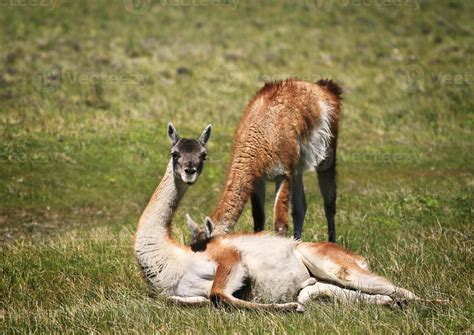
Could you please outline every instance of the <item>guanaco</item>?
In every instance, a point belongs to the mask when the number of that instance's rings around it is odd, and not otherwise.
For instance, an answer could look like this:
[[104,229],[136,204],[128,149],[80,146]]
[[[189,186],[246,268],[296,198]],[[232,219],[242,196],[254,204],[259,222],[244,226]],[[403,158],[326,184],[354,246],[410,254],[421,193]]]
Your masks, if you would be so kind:
[[328,226],[328,240],[334,243],[336,239],[335,221],[336,205],[336,152],[338,133],[338,124],[341,113],[341,88],[331,80],[323,80],[313,83],[292,79],[267,83],[249,102],[235,134],[231,157],[224,189],[211,217],[216,226],[213,236],[224,234],[231,230],[239,218],[247,201],[251,200],[255,232],[263,231],[265,223],[265,180],[274,180],[276,185],[276,195],[274,207],[274,226],[278,235],[286,236],[288,231],[288,210],[291,202],[295,238],[300,240],[307,206],[302,177],[304,171],[308,169],[316,170],[321,194],[323,198],[325,214]]
[[[370,272],[364,259],[333,243],[304,243],[288,238],[273,236],[269,233],[247,234],[231,234],[211,238],[213,225],[210,219],[206,218],[205,233],[209,241],[202,252],[195,252],[172,238],[172,217],[186,191],[197,179],[202,168],[211,128],[207,127],[198,139],[181,139],[173,125],[168,125],[168,134],[172,142],[171,157],[164,175],[140,218],[135,240],[135,254],[144,276],[153,290],[172,301],[188,305],[206,304],[212,301],[218,306],[229,305],[237,307],[289,311],[303,311],[303,305],[314,298],[327,297],[347,302],[360,301],[377,304],[391,304],[398,299],[404,300],[417,299],[412,292],[395,286],[386,279]],[[203,233],[188,215],[188,223],[195,235]]]

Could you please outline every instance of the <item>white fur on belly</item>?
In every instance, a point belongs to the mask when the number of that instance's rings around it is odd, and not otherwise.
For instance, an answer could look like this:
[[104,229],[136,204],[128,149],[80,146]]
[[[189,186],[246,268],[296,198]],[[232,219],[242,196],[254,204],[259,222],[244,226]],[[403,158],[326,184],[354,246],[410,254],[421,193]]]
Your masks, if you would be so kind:
[[261,302],[272,303],[295,301],[298,293],[300,291],[302,283],[307,280],[310,276],[308,271],[301,261],[295,256],[295,248],[298,242],[290,239],[269,235],[260,235],[246,235],[224,240],[225,243],[240,251],[242,261],[248,272],[252,287],[253,300]]
[[194,253],[192,256],[187,268],[186,272],[179,282],[176,289],[175,294],[182,297],[194,297],[199,296],[208,297],[210,293],[214,278],[217,266],[214,262],[202,256],[202,253]]

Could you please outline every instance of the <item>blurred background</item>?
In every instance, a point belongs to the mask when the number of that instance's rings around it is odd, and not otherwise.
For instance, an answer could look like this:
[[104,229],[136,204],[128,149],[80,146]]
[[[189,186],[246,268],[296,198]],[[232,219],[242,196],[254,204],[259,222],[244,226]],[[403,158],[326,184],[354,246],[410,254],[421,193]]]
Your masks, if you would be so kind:
[[[474,3],[470,1],[386,0],[306,0],[302,1],[178,0],[69,1],[65,0],[0,0],[0,242],[2,250],[2,318],[4,330],[77,331],[128,330],[185,332],[192,328],[199,332],[287,332],[306,330],[409,332],[472,332],[472,320],[464,295],[471,291],[472,268],[473,106]],[[182,310],[148,298],[133,257],[131,243],[140,214],[164,172],[170,154],[165,125],[171,120],[182,136],[197,136],[207,123],[213,123],[208,160],[197,184],[191,187],[175,217],[174,236],[183,243],[189,240],[183,213],[190,212],[197,220],[211,213],[223,184],[234,132],[246,103],[265,82],[293,77],[313,82],[328,77],[340,84],[345,92],[338,153],[338,242],[367,256],[374,268],[400,284],[425,295],[452,299],[451,309],[420,310],[414,307],[399,315],[373,307],[355,308],[343,316],[335,306],[314,307],[306,317],[271,315],[262,319],[257,313],[221,314],[210,309]],[[326,226],[321,199],[313,172],[304,175],[309,207],[302,240],[326,240]],[[248,207],[235,229],[251,231],[252,221]],[[267,229],[271,229],[273,193],[267,192]],[[371,323],[375,315],[381,318],[378,324]],[[322,323],[314,324],[315,312]]]

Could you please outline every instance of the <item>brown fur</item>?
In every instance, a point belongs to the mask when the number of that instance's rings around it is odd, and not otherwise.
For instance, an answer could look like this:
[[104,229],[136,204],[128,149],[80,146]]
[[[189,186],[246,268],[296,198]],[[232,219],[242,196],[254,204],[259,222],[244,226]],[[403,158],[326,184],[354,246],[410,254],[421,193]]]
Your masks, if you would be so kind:
[[360,266],[356,263],[362,262],[365,263],[365,259],[361,256],[354,253],[339,245],[329,242],[319,242],[315,243],[302,243],[303,245],[310,246],[315,252],[317,254],[328,257],[336,262],[342,266],[349,268],[353,267],[355,263],[357,267]]
[[215,277],[211,290],[211,297],[217,295],[221,295],[227,284],[230,275],[232,271],[236,264],[240,263],[240,255],[238,251],[230,247],[226,247],[222,245],[220,239],[214,239],[207,244],[206,253],[208,256],[218,264]]
[[337,277],[342,280],[348,280],[349,274],[348,269],[345,267],[341,267],[337,273],[336,274]]
[[333,80],[325,79],[321,79],[316,82],[316,84],[327,89],[330,92],[336,97],[339,99],[342,99],[342,95],[343,91],[340,86],[339,86],[332,81]]
[[339,269],[333,274],[342,281],[350,281],[351,270],[361,274],[372,274],[366,267],[362,266],[366,264],[366,260],[361,256],[354,253],[339,245],[329,242],[319,242],[315,243],[307,242],[301,244],[312,249],[316,255],[325,256],[334,262],[334,263],[339,265]]
[[[231,158],[227,173],[227,179],[224,189],[217,206],[214,210],[211,217],[218,227],[233,228],[252,192],[254,183],[256,179],[269,174],[274,166],[281,163],[286,177],[290,179],[299,161],[298,152],[298,141],[308,141],[311,131],[318,121],[321,113],[318,101],[324,101],[335,107],[330,127],[333,135],[331,145],[334,150],[337,144],[338,127],[341,105],[340,90],[336,89],[337,85],[330,81],[321,81],[317,84],[291,79],[282,81],[267,83],[251,100],[245,110],[244,115],[235,133],[234,142]],[[284,198],[280,213],[289,209]],[[287,219],[280,223],[287,226]]]
[[276,199],[275,210],[275,229],[279,235],[286,236],[288,229],[288,213],[290,205],[289,203],[290,197],[290,187],[291,179],[287,178],[283,180],[278,193],[278,198]]

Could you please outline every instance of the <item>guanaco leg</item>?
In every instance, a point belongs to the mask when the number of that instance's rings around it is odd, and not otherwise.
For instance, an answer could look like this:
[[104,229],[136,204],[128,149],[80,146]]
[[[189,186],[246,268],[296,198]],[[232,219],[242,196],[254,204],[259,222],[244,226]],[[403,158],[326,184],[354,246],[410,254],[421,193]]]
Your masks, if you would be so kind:
[[265,180],[262,178],[260,178],[255,181],[253,191],[251,196],[252,214],[254,222],[254,232],[259,232],[265,230]]
[[301,239],[302,232],[304,220],[307,209],[307,204],[304,189],[302,172],[296,172],[293,177],[291,189],[291,213],[293,221],[294,229],[294,238],[298,240]]
[[290,203],[291,181],[291,177],[287,176],[280,176],[276,182],[276,194],[274,208],[274,222],[275,230],[278,235],[286,237],[288,230],[288,214]]
[[331,150],[328,157],[316,168],[320,192],[323,198],[324,208],[326,218],[328,227],[328,238],[329,242],[336,242],[336,234],[335,221],[337,192],[336,187],[336,170],[335,151]]
[[[297,251],[301,259],[312,275],[319,279],[344,287],[358,290],[364,293],[384,295],[395,299],[410,300],[418,299],[414,293],[402,288],[396,286],[388,280],[369,271],[365,260],[360,256],[352,253],[340,246],[332,243],[325,242],[323,243],[302,243],[297,246]],[[327,290],[328,286],[323,288]]]
[[377,294],[374,295],[343,288],[329,283],[318,282],[313,285],[307,287],[300,291],[297,299],[299,303],[305,305],[308,301],[320,298],[329,298],[339,302],[348,303],[363,302],[363,303],[383,305],[389,305],[393,303],[393,299],[387,295]]

